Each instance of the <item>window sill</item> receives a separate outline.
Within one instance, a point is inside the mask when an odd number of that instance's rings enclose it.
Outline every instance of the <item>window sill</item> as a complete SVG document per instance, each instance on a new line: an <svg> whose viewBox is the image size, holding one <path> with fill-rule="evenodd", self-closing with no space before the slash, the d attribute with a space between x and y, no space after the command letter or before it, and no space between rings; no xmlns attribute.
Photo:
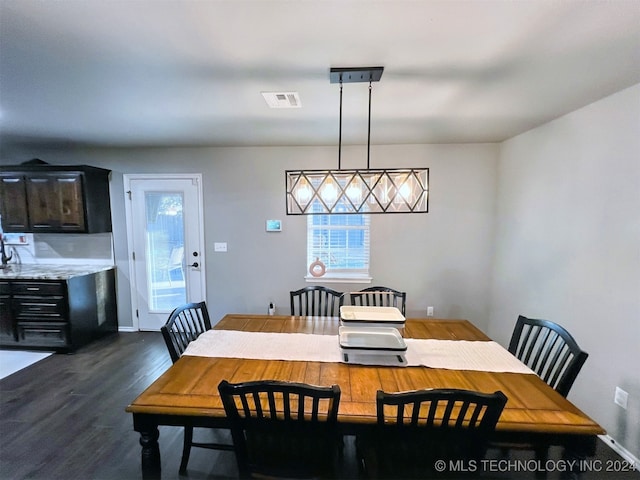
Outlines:
<svg viewBox="0 0 640 480"><path fill-rule="evenodd" d="M309 275L305 276L305 281L309 283L355 283L370 284L373 278L367 275L355 274L350 275L346 274L330 275L332 274L328 273L320 277L315 277Z"/></svg>

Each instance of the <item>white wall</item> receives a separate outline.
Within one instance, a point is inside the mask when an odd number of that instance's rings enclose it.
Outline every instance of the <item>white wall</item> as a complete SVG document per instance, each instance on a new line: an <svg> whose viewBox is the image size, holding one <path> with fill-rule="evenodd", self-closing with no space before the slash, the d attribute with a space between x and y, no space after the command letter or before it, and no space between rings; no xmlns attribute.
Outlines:
<svg viewBox="0 0 640 480"><path fill-rule="evenodd" d="M569 330L582 348L590 354L569 396L573 402L607 429L609 434L636 456L640 458L640 83L501 144L498 173L498 205L491 313L488 335L506 345L518 314L557 321ZM613 402L615 385L629 392L628 410L623 410Z"/></svg>
<svg viewBox="0 0 640 480"><path fill-rule="evenodd" d="M285 215L284 169L337 167L337 147L244 147L240 148L210 148L55 150L6 151L2 157L16 163L36 157L51 163L66 164L86 163L112 170L111 186L114 246L118 278L119 321L121 326L132 325L122 174L129 173L201 172L203 177L208 304L214 322L226 313L265 313L269 302L274 300L279 313L289 314L289 291L306 285L306 217ZM405 145L371 146L371 167L430 167L430 213L406 215L373 215L371 223L371 271L374 284L388 285L407 292L407 314L424 316L428 305L434 306L436 316L472 319L481 329L488 324L489 315L491 262L495 205L497 144L469 145ZM343 169L366 166L366 147L343 147ZM282 233L265 233L265 219L282 219ZM359 290L364 285L329 284L333 288L343 291ZM228 242L228 253L214 253L213 242Z"/></svg>

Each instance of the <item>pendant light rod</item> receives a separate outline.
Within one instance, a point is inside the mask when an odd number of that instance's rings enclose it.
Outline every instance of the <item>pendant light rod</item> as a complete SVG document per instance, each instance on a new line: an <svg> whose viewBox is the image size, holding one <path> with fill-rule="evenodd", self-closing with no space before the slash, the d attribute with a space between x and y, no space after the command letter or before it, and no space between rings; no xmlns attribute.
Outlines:
<svg viewBox="0 0 640 480"><path fill-rule="evenodd" d="M369 85L369 89L368 112L368 128L367 151L367 170L371 169L370 168L370 149L371 127L371 112L372 90L372 85L370 80Z"/></svg>
<svg viewBox="0 0 640 480"><path fill-rule="evenodd" d="M342 116L343 94L343 85L341 80L340 83L340 96L339 119L339 139L338 162L338 170L341 170L341 154L342 132Z"/></svg>

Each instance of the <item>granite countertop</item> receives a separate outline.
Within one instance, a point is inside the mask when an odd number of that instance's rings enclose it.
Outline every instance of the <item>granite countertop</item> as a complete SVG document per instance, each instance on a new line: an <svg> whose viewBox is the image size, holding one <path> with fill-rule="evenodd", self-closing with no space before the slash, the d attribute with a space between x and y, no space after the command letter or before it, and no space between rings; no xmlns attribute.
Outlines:
<svg viewBox="0 0 640 480"><path fill-rule="evenodd" d="M71 265L49 264L9 264L8 268L0 269L0 280L25 279L58 280L64 280L72 277L86 275L113 268L111 265Z"/></svg>

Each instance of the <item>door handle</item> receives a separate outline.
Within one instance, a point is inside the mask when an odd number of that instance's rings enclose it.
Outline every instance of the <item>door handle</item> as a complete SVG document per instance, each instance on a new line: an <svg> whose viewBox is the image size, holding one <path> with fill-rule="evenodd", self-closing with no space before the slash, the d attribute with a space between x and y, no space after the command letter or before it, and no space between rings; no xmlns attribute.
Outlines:
<svg viewBox="0 0 640 480"><path fill-rule="evenodd" d="M190 267L194 267L195 268L199 267L199 263L198 262L194 262L194 263L190 265Z"/></svg>

